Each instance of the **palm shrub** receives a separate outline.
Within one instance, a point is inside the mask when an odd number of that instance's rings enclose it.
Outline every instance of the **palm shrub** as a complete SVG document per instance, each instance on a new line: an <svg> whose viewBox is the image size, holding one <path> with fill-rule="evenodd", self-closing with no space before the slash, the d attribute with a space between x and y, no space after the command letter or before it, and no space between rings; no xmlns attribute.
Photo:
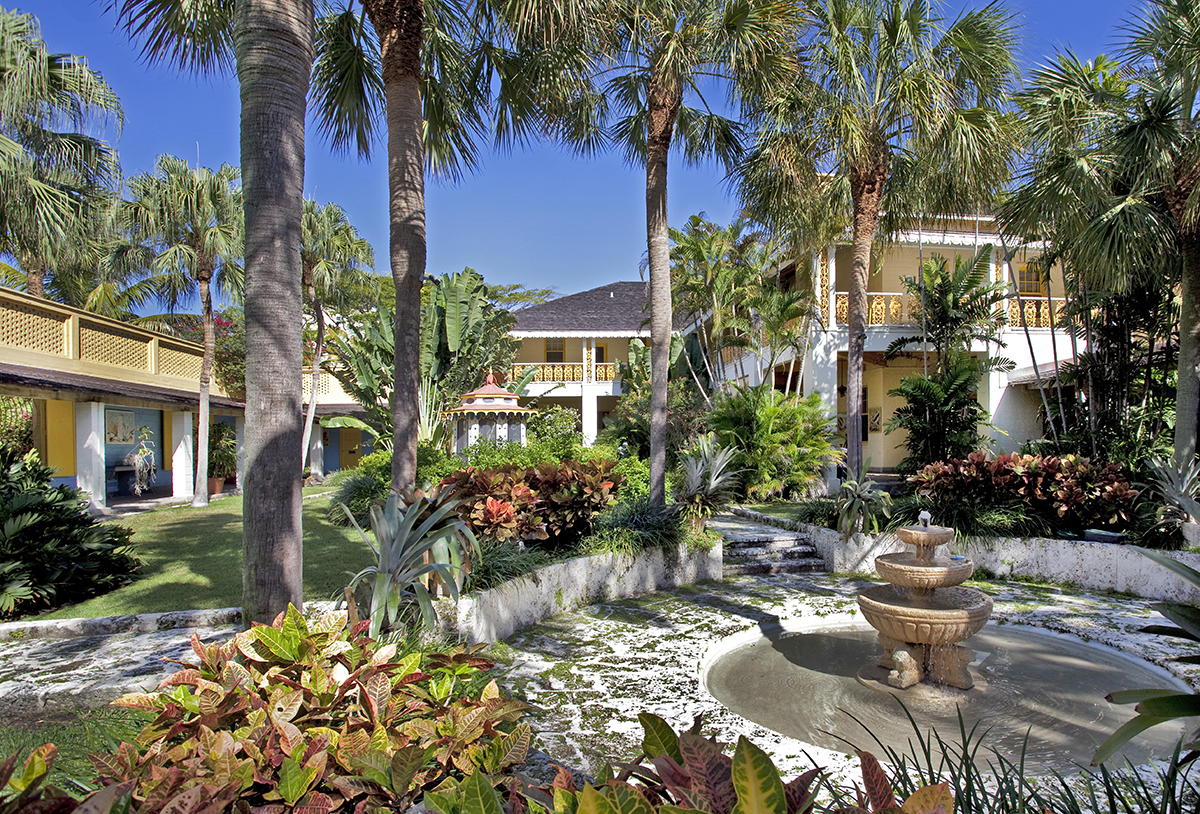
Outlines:
<svg viewBox="0 0 1200 814"><path fill-rule="evenodd" d="M605 426L598 436L600 442L621 450L623 455L635 455L642 459L648 459L650 454L650 382L632 385L628 392L619 399L615 408L605 420ZM706 402L690 378L679 377L671 380L667 387L667 407L669 418L667 425L667 468L674 468L676 452L685 448L691 438L703 431L706 423Z"/></svg>
<svg viewBox="0 0 1200 814"><path fill-rule="evenodd" d="M235 476L237 472L237 451L236 432L234 427L228 424L218 422L211 425L209 431L209 446L208 477L215 478L230 478Z"/></svg>
<svg viewBox="0 0 1200 814"><path fill-rule="evenodd" d="M39 463L33 454L21 456L14 448L0 447L0 619L29 611L74 602L109 591L131 582L141 562L131 551L132 530L112 523L101 524L87 514L87 498L78 490L64 486L52 487L50 483L54 470Z"/></svg>
<svg viewBox="0 0 1200 814"><path fill-rule="evenodd" d="M732 466L742 474L739 495L758 500L785 497L802 496L818 483L826 466L837 458L837 454L831 443L832 425L818 394L802 398L786 395L764 385L757 387L738 386L714 399L709 425L719 443L738 450Z"/></svg>
<svg viewBox="0 0 1200 814"><path fill-rule="evenodd" d="M980 428L988 426L988 412L978 401L976 395L985 368L965 354L955 354L937 370L927 375L906 376L898 387L889 391L888 396L903 398L906 403L895 410L886 427L887 434L900 430L908 432L904 442L908 454L897 467L898 472L909 474L930 463L964 457L988 444Z"/></svg>
<svg viewBox="0 0 1200 814"><path fill-rule="evenodd" d="M837 499L838 515L838 529L847 540L857 532L878 533L882 520L892 515L892 499L888 493L878 488L875 482L865 477L861 479L847 479L843 483Z"/></svg>

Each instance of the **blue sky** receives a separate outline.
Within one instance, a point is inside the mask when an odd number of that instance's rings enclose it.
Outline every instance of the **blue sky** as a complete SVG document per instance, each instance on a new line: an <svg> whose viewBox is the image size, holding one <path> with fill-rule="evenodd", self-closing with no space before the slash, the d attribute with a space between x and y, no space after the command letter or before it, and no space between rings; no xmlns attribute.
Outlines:
<svg viewBox="0 0 1200 814"><path fill-rule="evenodd" d="M552 144L503 154L486 154L477 172L456 184L427 184L428 271L435 275L473 266L491 283L520 283L530 287L552 287L564 295L618 280L639 279L638 264L645 251L644 171L627 167L616 153L584 160ZM25 0L14 6L39 18L49 50L86 56L120 95L126 116L125 129L115 141L126 176L152 169L156 155L166 152L209 166L238 162L238 96L233 77L196 78L142 63L134 46L114 26L114 16L102 13L106 3L87 0ZM377 270L387 274L386 166L381 146L370 162L333 154L312 129L307 145L306 194L322 202L337 201L376 250ZM1116 0L1045 0L1014 5L1022 30L1022 65L1037 65L1060 47L1070 47L1085 58L1113 48L1114 36L1134 5ZM714 165L689 168L674 159L669 169L669 214L671 225L680 225L693 213L705 211L712 220L728 223L735 211L720 169Z"/></svg>

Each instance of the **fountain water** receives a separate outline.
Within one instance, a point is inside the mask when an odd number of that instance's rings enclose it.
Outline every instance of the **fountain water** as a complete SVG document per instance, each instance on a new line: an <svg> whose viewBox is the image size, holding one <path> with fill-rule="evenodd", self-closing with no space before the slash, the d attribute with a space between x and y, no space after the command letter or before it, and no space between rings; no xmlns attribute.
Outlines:
<svg viewBox="0 0 1200 814"><path fill-rule="evenodd" d="M979 632L991 615L993 600L981 591L959 586L975 572L973 562L961 557L936 557L938 548L954 540L954 529L930 525L929 512L921 512L921 525L897 528L897 536L915 551L884 555L875 559L877 572L890 584L870 588L857 596L860 609L868 623L877 630L884 654L877 665L866 665L859 673L859 679L869 687L904 690L924 681L966 690L979 685L969 666L976 658L973 650L958 644Z"/></svg>

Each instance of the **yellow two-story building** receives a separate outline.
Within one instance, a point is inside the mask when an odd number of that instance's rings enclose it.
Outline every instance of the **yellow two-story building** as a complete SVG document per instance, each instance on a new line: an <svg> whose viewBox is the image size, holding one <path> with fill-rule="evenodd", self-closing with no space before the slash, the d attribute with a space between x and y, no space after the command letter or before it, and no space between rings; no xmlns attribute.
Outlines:
<svg viewBox="0 0 1200 814"><path fill-rule="evenodd" d="M516 378L531 365L538 367L535 378L521 395L538 398L539 407L559 404L577 410L581 415L582 434L587 445L593 443L606 415L613 410L622 391L616 363L628 361L630 340L637 338L649 343L649 333L646 284L641 282L618 282L525 308L516 313L517 324L509 333L522 342L509 377Z"/></svg>

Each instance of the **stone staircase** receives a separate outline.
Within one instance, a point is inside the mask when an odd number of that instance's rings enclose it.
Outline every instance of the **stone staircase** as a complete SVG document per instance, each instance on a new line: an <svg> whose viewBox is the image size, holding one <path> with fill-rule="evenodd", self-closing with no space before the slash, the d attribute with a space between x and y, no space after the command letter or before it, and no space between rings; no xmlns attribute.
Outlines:
<svg viewBox="0 0 1200 814"><path fill-rule="evenodd" d="M721 534L724 539L723 576L813 573L826 571L825 564L805 532L790 531L760 524L737 517L726 515L709 520L708 527Z"/></svg>

